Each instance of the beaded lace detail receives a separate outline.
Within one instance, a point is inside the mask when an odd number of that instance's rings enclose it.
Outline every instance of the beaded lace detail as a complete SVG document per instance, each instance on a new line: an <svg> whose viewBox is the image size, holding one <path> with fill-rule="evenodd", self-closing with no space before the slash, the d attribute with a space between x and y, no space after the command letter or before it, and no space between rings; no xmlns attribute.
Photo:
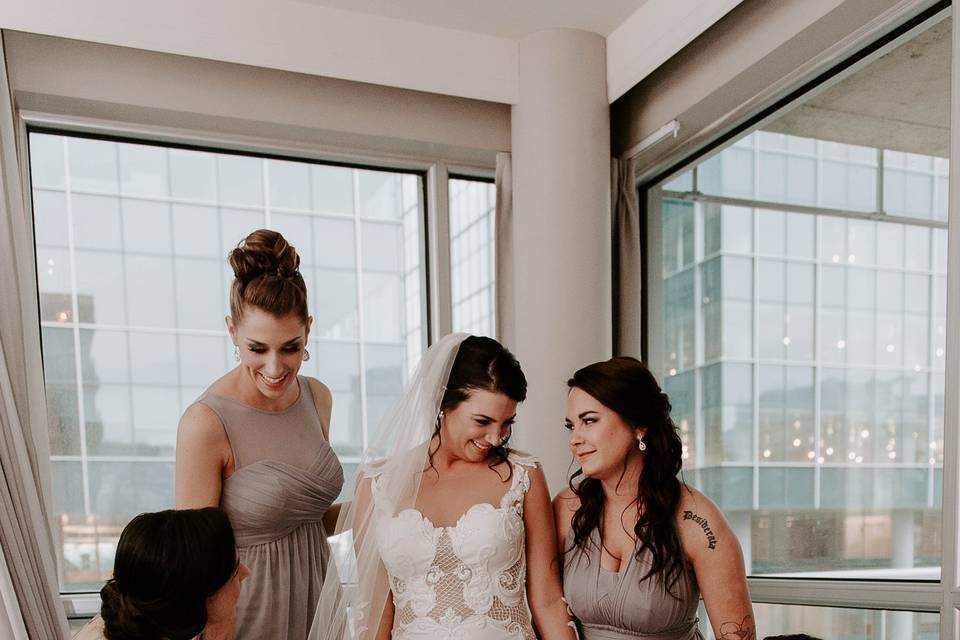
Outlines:
<svg viewBox="0 0 960 640"><path fill-rule="evenodd" d="M471 506L452 527L437 527L416 509L407 509L386 520L379 529L378 545L390 579L395 610L393 638L438 638L489 639L506 638L526 640L535 638L525 594L526 570L523 500L530 483L527 468L536 464L534 459L511 454L510 460L513 465L513 481L498 507L484 503ZM372 490L376 499L376 478Z"/></svg>

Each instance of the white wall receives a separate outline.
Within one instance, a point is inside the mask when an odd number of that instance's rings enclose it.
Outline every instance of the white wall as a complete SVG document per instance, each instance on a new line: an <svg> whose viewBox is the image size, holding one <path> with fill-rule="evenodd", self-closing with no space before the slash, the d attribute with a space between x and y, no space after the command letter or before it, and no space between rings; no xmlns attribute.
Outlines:
<svg viewBox="0 0 960 640"><path fill-rule="evenodd" d="M310 2L291 0L168 0L153 2L122 0L86 0L74 2L58 0L0 0L0 28L43 34L351 80L507 103L515 101L517 90L516 62L517 42L511 39L472 33L327 8Z"/></svg>
<svg viewBox="0 0 960 640"><path fill-rule="evenodd" d="M12 87L18 108L145 124L229 133L337 147L356 151L412 153L445 157L456 162L491 164L496 151L510 149L510 111L507 105L248 66L9 31L5 38Z"/></svg>

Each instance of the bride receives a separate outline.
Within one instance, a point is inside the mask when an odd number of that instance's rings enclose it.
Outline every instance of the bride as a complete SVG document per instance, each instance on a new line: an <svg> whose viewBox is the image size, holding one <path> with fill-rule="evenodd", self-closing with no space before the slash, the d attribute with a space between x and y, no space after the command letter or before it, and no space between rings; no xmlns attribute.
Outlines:
<svg viewBox="0 0 960 640"><path fill-rule="evenodd" d="M467 640L575 638L575 631L562 594L549 495L543 473L536 460L507 448L518 403L526 398L526 380L515 357L492 338L453 334L442 339L427 352L399 403L382 426L377 443L368 450L358 471L353 503L342 510L335 534L351 529L355 554L337 570L345 580L342 590L336 570L328 572L311 633L311 639L367 638L405 640L453 638Z"/></svg>

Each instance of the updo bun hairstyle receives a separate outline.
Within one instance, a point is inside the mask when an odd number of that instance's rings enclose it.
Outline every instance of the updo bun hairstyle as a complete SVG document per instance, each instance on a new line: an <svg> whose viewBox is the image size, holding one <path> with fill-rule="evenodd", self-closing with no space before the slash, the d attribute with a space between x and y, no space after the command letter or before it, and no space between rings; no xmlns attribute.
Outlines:
<svg viewBox="0 0 960 640"><path fill-rule="evenodd" d="M199 635L207 624L206 601L232 578L237 568L236 546L233 532L227 516L219 508L209 508L140 514L125 527L119 539L114 566L114 575L101 590L101 614L107 640L188 640Z"/></svg>
<svg viewBox="0 0 960 640"><path fill-rule="evenodd" d="M230 310L235 323L241 320L245 309L252 306L278 317L294 314L306 325L308 316L306 285L299 270L300 258L295 249L280 233L272 230L261 229L251 233L229 253L228 259L235 275L230 292Z"/></svg>

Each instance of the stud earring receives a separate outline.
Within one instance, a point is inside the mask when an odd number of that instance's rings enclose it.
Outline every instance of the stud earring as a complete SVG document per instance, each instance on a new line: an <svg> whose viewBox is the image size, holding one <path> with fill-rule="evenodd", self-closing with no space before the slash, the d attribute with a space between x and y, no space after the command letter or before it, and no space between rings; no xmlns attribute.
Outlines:
<svg viewBox="0 0 960 640"><path fill-rule="evenodd" d="M303 363L309 361L311 356L310 355L309 351L305 348L303 352L302 359Z"/></svg>
<svg viewBox="0 0 960 640"><path fill-rule="evenodd" d="M647 445L643 442L643 436L638 436L637 438L638 444L638 448L640 451L644 451L647 449Z"/></svg>
<svg viewBox="0 0 960 640"><path fill-rule="evenodd" d="M241 359L239 347L235 345L234 350L234 358L236 362L240 362Z"/></svg>

